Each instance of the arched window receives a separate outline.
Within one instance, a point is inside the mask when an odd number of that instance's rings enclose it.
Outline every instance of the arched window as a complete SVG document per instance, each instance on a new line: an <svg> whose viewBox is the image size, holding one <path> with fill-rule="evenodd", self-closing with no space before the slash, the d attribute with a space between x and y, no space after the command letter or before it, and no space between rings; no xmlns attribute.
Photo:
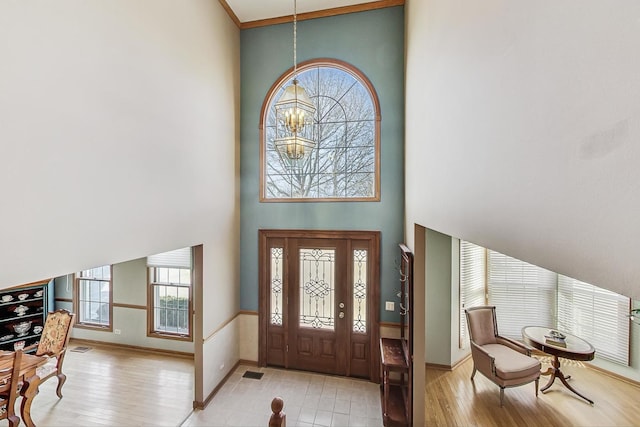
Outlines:
<svg viewBox="0 0 640 427"><path fill-rule="evenodd" d="M306 90L315 109L314 118L308 122L312 128L313 149L305 148L304 156L297 150L278 150L275 143L277 123L275 104L293 81L293 70L289 70L276 81L268 93L263 104L260 127L261 141L261 201L380 201L379 158L380 110L377 96L369 80L358 70L345 62L330 59L308 61L298 65L298 84Z"/></svg>

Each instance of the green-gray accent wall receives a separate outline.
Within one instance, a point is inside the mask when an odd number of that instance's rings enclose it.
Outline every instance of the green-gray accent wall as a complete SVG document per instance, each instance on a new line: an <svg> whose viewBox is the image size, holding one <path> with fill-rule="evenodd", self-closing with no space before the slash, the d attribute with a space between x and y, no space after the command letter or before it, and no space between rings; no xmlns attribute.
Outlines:
<svg viewBox="0 0 640 427"><path fill-rule="evenodd" d="M381 106L381 201L372 202L259 203L259 166L260 152L259 127L261 107L271 85L293 65L293 36L292 23L241 30L241 169L241 240L240 305L242 310L258 310L258 229L376 230L381 232L381 321L399 321L398 312L384 311L384 301L397 301L398 277L395 267L399 257L398 243L403 242L404 192L404 7L400 6L298 22L297 49L298 62L316 58L333 58L348 62L366 75L376 90Z"/></svg>
<svg viewBox="0 0 640 427"><path fill-rule="evenodd" d="M425 363L447 366L453 366L469 355L469 345L460 348L459 320L460 314L459 304L460 284L460 240L431 229L426 229L426 243L425 274L426 278L425 301Z"/></svg>

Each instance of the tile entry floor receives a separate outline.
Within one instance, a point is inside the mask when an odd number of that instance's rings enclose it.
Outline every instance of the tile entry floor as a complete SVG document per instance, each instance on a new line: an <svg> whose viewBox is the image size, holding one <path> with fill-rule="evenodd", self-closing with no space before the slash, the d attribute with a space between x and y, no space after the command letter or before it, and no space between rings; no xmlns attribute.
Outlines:
<svg viewBox="0 0 640 427"><path fill-rule="evenodd" d="M283 398L287 427L299 426L304 427L320 426L327 427L373 426L382 427L382 421L379 385L367 381L349 378L329 376L305 372L243 365L239 365L204 410L194 410L181 425L186 427L195 426L257 426L262 427L267 426L271 412L270 406L273 398L278 396ZM242 378L246 371L260 372L264 373L261 379Z"/></svg>

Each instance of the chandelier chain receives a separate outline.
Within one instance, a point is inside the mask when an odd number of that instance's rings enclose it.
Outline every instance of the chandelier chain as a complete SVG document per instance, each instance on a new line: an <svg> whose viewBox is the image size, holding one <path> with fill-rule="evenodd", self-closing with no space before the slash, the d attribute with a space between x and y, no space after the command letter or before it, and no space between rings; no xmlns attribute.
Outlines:
<svg viewBox="0 0 640 427"><path fill-rule="evenodd" d="M293 25L293 49L294 69L294 79L297 79L297 0L294 0L294 4Z"/></svg>

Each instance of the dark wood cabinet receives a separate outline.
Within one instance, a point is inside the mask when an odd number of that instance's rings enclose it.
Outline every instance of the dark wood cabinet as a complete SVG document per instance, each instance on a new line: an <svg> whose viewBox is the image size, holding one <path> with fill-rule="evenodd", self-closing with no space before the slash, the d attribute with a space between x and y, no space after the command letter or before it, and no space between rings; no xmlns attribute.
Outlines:
<svg viewBox="0 0 640 427"><path fill-rule="evenodd" d="M400 252L401 256L399 269L400 283L400 338L380 338L381 367L383 380L381 388L382 398L383 422L385 427L402 426L412 426L413 402L412 392L413 372L413 345L412 341L414 329L413 320L413 254L406 245L400 244ZM398 378L391 379L395 372Z"/></svg>
<svg viewBox="0 0 640 427"><path fill-rule="evenodd" d="M0 290L0 350L12 351L18 348L30 346L39 342L47 313L53 309L52 293L53 281L48 279L46 280Z"/></svg>

